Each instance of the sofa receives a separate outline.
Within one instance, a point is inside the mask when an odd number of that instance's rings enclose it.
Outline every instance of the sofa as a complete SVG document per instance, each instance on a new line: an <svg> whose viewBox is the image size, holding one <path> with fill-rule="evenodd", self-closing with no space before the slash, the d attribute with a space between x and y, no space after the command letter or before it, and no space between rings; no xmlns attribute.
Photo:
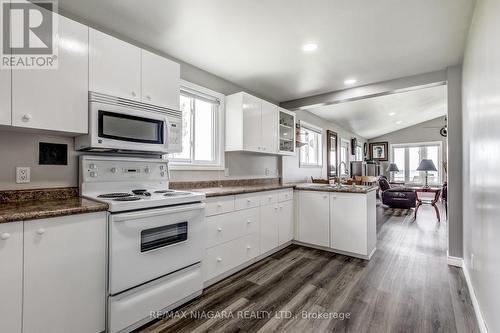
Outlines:
<svg viewBox="0 0 500 333"><path fill-rule="evenodd" d="M402 187L392 187L386 177L380 177L378 181L381 194L382 203L392 208L414 208L416 205L416 195L414 190L410 188Z"/></svg>

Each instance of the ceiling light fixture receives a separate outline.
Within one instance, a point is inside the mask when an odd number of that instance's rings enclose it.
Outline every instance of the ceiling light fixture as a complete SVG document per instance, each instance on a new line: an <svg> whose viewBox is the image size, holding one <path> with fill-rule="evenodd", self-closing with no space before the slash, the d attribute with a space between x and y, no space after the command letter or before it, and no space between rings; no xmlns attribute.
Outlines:
<svg viewBox="0 0 500 333"><path fill-rule="evenodd" d="M394 112L392 112L387 115L392 116L396 115L396 113Z"/></svg>
<svg viewBox="0 0 500 333"><path fill-rule="evenodd" d="M303 48L303 51L307 52L311 52L317 50L318 46L316 43L306 43L308 44L304 44L302 48Z"/></svg>
<svg viewBox="0 0 500 333"><path fill-rule="evenodd" d="M347 78L344 82L345 85L352 85L356 83L357 81L356 79L352 78L348 79Z"/></svg>

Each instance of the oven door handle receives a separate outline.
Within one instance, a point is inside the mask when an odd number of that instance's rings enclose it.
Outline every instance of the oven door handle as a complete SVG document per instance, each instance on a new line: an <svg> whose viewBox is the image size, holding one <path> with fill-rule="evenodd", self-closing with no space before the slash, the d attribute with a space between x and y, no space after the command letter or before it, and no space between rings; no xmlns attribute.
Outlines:
<svg viewBox="0 0 500 333"><path fill-rule="evenodd" d="M117 214L112 217L112 222L120 222L133 219L144 218L162 215L167 215L196 210L200 210L205 208L205 203L198 203L196 204L184 205L180 206L168 207L160 209L153 209L136 212L125 213L121 214Z"/></svg>

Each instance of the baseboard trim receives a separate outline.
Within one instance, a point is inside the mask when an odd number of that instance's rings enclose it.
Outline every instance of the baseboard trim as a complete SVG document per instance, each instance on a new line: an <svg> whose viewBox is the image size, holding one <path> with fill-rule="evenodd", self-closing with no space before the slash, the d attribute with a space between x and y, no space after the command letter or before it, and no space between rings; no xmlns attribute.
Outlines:
<svg viewBox="0 0 500 333"><path fill-rule="evenodd" d="M462 265L462 269L466 281L470 296L476 316L479 328L481 333L488 333L488 331L486 323L483 316L482 315L476 295L474 290L469 272L466 266L467 265Z"/></svg>
<svg viewBox="0 0 500 333"><path fill-rule="evenodd" d="M460 268L463 267L463 259L458 257L448 256L447 257L447 264L451 266L460 267Z"/></svg>

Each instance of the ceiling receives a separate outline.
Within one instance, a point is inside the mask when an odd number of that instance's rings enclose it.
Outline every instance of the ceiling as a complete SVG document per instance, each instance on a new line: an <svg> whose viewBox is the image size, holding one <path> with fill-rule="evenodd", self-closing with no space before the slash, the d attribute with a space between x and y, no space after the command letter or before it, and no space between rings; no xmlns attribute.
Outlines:
<svg viewBox="0 0 500 333"><path fill-rule="evenodd" d="M275 101L284 101L345 88L344 79L355 77L359 85L443 69L460 62L474 4L471 0L295 0L109 0L59 0L59 6L63 11L82 18L97 27L127 37L219 76ZM317 51L307 53L302 50L302 45L311 42L318 43Z"/></svg>
<svg viewBox="0 0 500 333"><path fill-rule="evenodd" d="M355 101L336 104L310 109L307 110L322 118L335 123L365 138L369 139L439 117L447 114L447 88L445 84L440 86L382 96Z"/></svg>

